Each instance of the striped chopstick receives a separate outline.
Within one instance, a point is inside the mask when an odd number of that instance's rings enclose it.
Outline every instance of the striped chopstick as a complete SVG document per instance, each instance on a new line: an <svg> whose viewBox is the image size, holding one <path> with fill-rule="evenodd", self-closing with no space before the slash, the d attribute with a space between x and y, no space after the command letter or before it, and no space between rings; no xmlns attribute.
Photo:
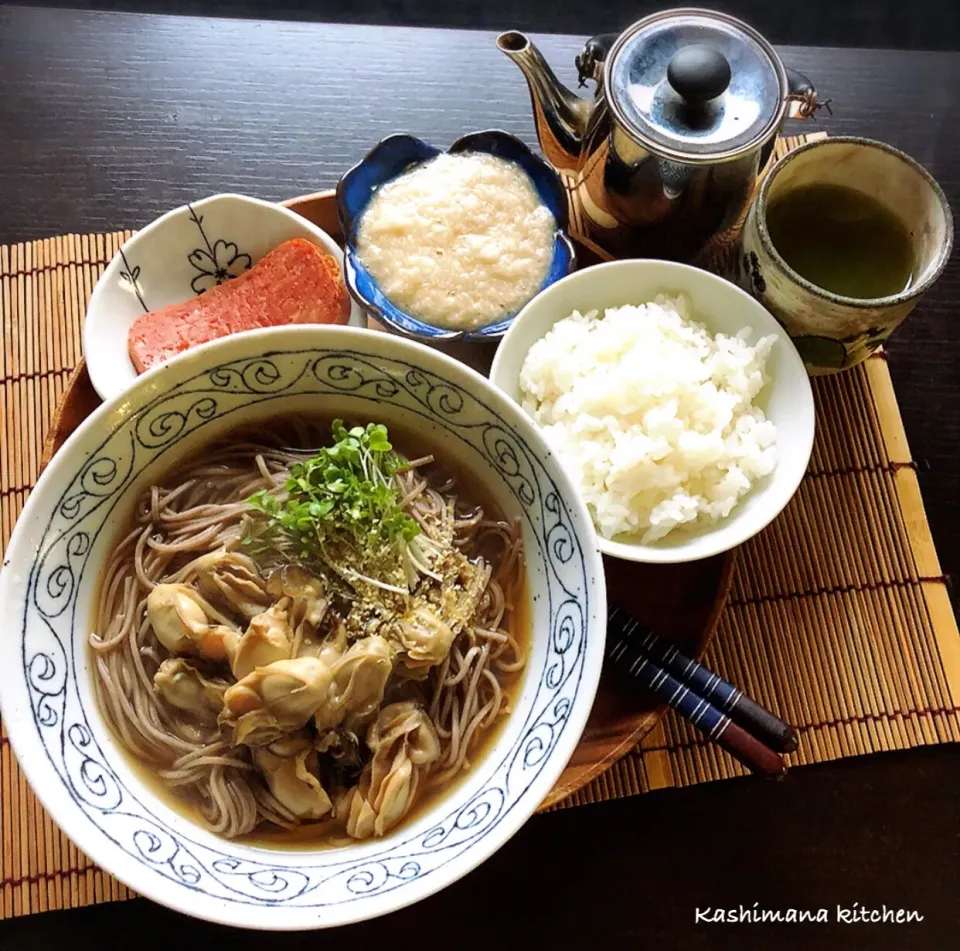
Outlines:
<svg viewBox="0 0 960 951"><path fill-rule="evenodd" d="M643 649L642 642L647 631L638 624L628 625L632 619L620 612L608 633L608 656L614 665L634 678L660 701L668 704L712 741L717 743L753 772L772 778L783 778L787 768L782 756L765 742L733 720L730 714L699 693L694 685L680 679ZM677 670L675 658L671 662ZM697 668L704 670L698 663Z"/></svg>
<svg viewBox="0 0 960 951"><path fill-rule="evenodd" d="M762 707L736 687L683 653L621 609L613 606L608 613L608 631L616 630L636 641L639 649L680 681L690 686L695 692L725 713L734 721L778 752L791 753L797 749L798 738L794 730L786 723Z"/></svg>

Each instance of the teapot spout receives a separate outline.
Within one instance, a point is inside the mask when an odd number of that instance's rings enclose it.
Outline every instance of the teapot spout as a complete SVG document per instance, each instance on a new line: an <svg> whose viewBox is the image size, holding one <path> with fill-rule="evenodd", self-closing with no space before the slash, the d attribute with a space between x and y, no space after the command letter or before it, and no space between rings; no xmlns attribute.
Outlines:
<svg viewBox="0 0 960 951"><path fill-rule="evenodd" d="M524 33L509 31L498 35L496 46L518 65L527 80L534 108L536 127L542 151L549 162L559 170L574 171L577 166L585 133L594 104L574 94L560 82L537 48Z"/></svg>

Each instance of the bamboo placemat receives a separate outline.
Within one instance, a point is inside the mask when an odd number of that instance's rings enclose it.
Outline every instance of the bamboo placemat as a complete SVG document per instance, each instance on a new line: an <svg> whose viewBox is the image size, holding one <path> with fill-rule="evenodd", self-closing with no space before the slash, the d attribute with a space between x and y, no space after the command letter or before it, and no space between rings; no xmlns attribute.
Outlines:
<svg viewBox="0 0 960 951"><path fill-rule="evenodd" d="M704 662L799 729L801 748L787 759L792 767L881 751L960 741L960 633L934 547L885 358L880 354L844 374L813 380L818 426L810 467L795 497L776 521L740 549L733 589ZM743 775L745 769L670 712L639 746L592 783L555 808L631 795L639 792Z"/></svg>
<svg viewBox="0 0 960 951"><path fill-rule="evenodd" d="M841 375L813 380L819 428L809 471L795 499L775 523L742 549L732 595L705 662L798 727L802 738L793 766L882 751L960 740L960 636L934 549L886 363L877 355L858 368ZM129 232L65 236L0 248L0 536L3 548L37 474L46 428L81 351L80 328L93 283ZM24 782L0 724L0 918L130 897L133 893L91 863L50 821ZM601 777L554 808L631 795L646 790L709 781L743 774L742 768L716 748L703 743L688 725L669 714L642 744Z"/></svg>

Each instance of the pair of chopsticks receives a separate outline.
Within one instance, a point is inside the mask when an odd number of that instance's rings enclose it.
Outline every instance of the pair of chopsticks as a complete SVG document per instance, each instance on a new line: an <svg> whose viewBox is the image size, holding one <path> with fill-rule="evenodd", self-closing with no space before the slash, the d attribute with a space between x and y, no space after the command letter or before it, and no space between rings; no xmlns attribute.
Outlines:
<svg viewBox="0 0 960 951"><path fill-rule="evenodd" d="M782 779L788 769L781 754L793 752L798 747L798 737L790 726L746 696L740 690L680 651L619 608L612 607L608 615L608 656L615 666L632 676L659 700L667 704L752 771L771 778Z"/></svg>

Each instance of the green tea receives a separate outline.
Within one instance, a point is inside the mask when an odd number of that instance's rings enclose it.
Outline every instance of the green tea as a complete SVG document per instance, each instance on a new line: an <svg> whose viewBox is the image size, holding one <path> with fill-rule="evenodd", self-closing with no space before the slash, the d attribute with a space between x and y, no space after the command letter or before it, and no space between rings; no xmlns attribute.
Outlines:
<svg viewBox="0 0 960 951"><path fill-rule="evenodd" d="M875 199L853 188L830 184L812 184L802 186L775 200L767 209L766 221L771 239L778 252L791 268L812 283L831 292L851 298L872 299L896 294L908 287L913 279L915 266L911 237L899 218Z"/></svg>

